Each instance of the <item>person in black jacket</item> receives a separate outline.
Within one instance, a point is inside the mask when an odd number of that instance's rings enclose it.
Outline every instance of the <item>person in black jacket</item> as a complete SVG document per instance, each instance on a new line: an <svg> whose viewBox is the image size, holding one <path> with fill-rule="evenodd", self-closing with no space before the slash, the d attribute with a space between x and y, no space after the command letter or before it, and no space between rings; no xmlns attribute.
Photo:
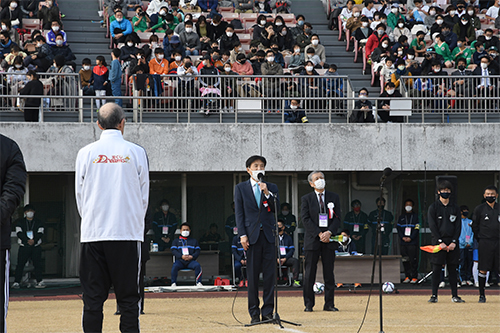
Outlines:
<svg viewBox="0 0 500 333"><path fill-rule="evenodd" d="M237 228L233 228L231 232L235 234L232 241L232 252L234 259L234 266L235 276L240 280L239 287L243 287L245 284L248 288L248 281L245 281L246 277L244 271L241 267L245 267L246 272L247 257L246 259L246 251L245 251L238 235Z"/></svg>
<svg viewBox="0 0 500 333"><path fill-rule="evenodd" d="M354 109L349 119L349 122L356 123L371 123L376 122L372 112L372 106L373 108L372 102L366 99L368 95L368 91L365 87L359 90L359 100L355 102Z"/></svg>
<svg viewBox="0 0 500 333"><path fill-rule="evenodd" d="M17 0L11 0L9 6L5 6L1 11L0 14L0 20L2 20L6 19L10 21L12 25L12 28L22 28L22 20L23 14Z"/></svg>
<svg viewBox="0 0 500 333"><path fill-rule="evenodd" d="M23 96L38 95L43 95L44 93L43 85L39 79L38 74L33 70L29 70L26 76L29 81L18 93ZM42 98L35 98L27 97L26 100L24 110L24 115L25 121L30 122L39 122L39 110L41 103Z"/></svg>
<svg viewBox="0 0 500 333"><path fill-rule="evenodd" d="M9 276L10 268L11 228L11 216L20 203L25 193L26 180L27 176L26 169L22 153L17 143L5 136L0 134L0 176L1 180L0 195L0 238L0 247L1 251L0 258L0 279L1 283L0 300L2 303L0 307L0 329L3 333L6 329L6 320L8 304Z"/></svg>
<svg viewBox="0 0 500 333"><path fill-rule="evenodd" d="M390 103L392 98L402 97L401 93L396 88L394 82L386 82L384 92L379 97L387 97L387 100L378 100L377 102L378 114L383 122L403 122L404 118L401 116L390 116Z"/></svg>
<svg viewBox="0 0 500 333"><path fill-rule="evenodd" d="M160 204L160 208L161 210L154 214L152 225L155 237L154 241L159 245L159 251L163 251L167 249L171 246L175 232L177 228L177 219L174 213L172 213L170 209L170 205L169 200L163 199Z"/></svg>
<svg viewBox="0 0 500 333"><path fill-rule="evenodd" d="M175 261L172 267L171 274L171 286L176 287L178 271L181 269L191 269L195 271L196 281L196 286L202 286L202 270L201 266L197 261L201 250L197 240L191 237L190 238L191 230L191 226L185 222L181 224L181 236L173 241L171 249L172 253L175 257Z"/></svg>
<svg viewBox="0 0 500 333"><path fill-rule="evenodd" d="M300 288L301 286L299 279L299 267L300 265L299 260L293 257L295 250L292 239L289 235L285 233L285 226L282 220L278 219L279 241L279 258L277 259L280 263L282 267L291 267L293 282L292 286L295 288Z"/></svg>
<svg viewBox="0 0 500 333"><path fill-rule="evenodd" d="M436 191L440 198L430 206L428 210L428 222L432 237L432 245L440 245L441 251L432 254L431 262L433 266L432 283L432 295L428 302L433 303L437 303L437 298L438 286L441 281L440 277L442 268L445 263L448 267L450 285L452 293L452 302L457 303L461 303L465 302L457 295L457 267L459 263L460 253L458 245L461 228L461 214L459 206L455 203L450 201L453 186L450 182L445 180L439 183Z"/></svg>
<svg viewBox="0 0 500 333"><path fill-rule="evenodd" d="M54 56L60 55L64 56L65 62L67 64L73 63L74 64L73 60L77 59L68 45L64 45L64 38L61 34L57 34L56 37L56 46L52 46L52 52ZM76 64L73 66L76 67Z"/></svg>
<svg viewBox="0 0 500 333"><path fill-rule="evenodd" d="M234 46L238 44L240 41L238 36L234 33L234 29L233 25L229 24L228 23L225 30L225 34L222 35L220 39L220 46L219 48L221 52L223 52L227 50L229 51L233 50Z"/></svg>
<svg viewBox="0 0 500 333"><path fill-rule="evenodd" d="M500 238L500 214L499 205L496 201L498 197L498 190L494 185L490 185L485 188L483 196L486 202L476 207L474 211L472 229L474 233L474 237L478 243L478 249L479 261L478 270L479 290L480 294L479 303L485 303L486 300L484 292L487 278L487 271L500 272L500 248L499 244Z"/></svg>
<svg viewBox="0 0 500 333"><path fill-rule="evenodd" d="M404 213L399 218L397 222L397 229L400 242L400 246L405 275L404 283L410 283L414 284L417 283L418 272L419 230L420 226L419 223L418 216L414 209L414 201L410 199L406 199L404 205Z"/></svg>
<svg viewBox="0 0 500 333"><path fill-rule="evenodd" d="M44 227L43 222L38 219L35 219L35 210L33 206L28 203L24 208L25 217L21 218L16 221L16 232L18 239L19 248L17 264L15 274L15 281L11 288L19 289L25 265L28 260L31 259L34 266L34 272L37 283L34 288L45 288L45 285L42 279L42 251L41 246L44 233Z"/></svg>
<svg viewBox="0 0 500 333"><path fill-rule="evenodd" d="M224 34L228 25L228 23L224 21L222 21L222 17L218 14L213 16L212 22L210 27L207 27L207 32L209 32L208 36L212 42L215 42L221 38Z"/></svg>
<svg viewBox="0 0 500 333"><path fill-rule="evenodd" d="M317 265L320 255L323 266L323 274L325 286L325 303L323 309L325 311L338 311L334 304L334 296L335 282L334 273L335 251L338 247L335 242L330 242L331 235L337 235L337 231L340 226L340 218L341 214L340 205L340 199L338 194L325 190L326 183L322 172L318 171L313 171L308 176L309 185L315 190L301 197L301 208L302 222L305 228L304 241L305 266L303 284L303 295L305 307L305 312L312 312L315 304L315 295L313 291L313 287L316 277Z"/></svg>

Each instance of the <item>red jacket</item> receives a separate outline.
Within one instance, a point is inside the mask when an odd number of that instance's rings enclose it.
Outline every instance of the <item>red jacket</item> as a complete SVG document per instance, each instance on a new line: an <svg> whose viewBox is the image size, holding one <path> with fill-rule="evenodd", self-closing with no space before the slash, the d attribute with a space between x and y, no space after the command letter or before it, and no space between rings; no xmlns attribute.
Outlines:
<svg viewBox="0 0 500 333"><path fill-rule="evenodd" d="M378 35L377 30L373 30L375 31L370 35L368 39L365 47L366 51L366 57L369 58L371 54L379 45L380 41L384 38L389 38L387 34L385 33L381 36Z"/></svg>

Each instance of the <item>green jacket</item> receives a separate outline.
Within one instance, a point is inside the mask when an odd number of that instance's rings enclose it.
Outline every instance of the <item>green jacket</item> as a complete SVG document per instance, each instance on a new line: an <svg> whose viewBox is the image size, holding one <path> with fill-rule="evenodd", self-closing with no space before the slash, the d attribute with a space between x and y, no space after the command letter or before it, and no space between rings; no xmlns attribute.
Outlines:
<svg viewBox="0 0 500 333"><path fill-rule="evenodd" d="M454 61L457 61L458 58L465 58L467 61L467 65L469 65L472 59L472 57L473 51L468 47L467 46L459 56L458 54L461 50L460 51L459 47L455 47L452 52L452 56Z"/></svg>
<svg viewBox="0 0 500 333"><path fill-rule="evenodd" d="M391 27L393 29L397 26L397 22L400 18L406 21L405 17L400 13L399 12L396 16L395 14L391 12L387 17L387 25Z"/></svg>
<svg viewBox="0 0 500 333"><path fill-rule="evenodd" d="M145 32L148 28L148 24L146 20L147 19L141 19L140 17L134 16L132 19L132 24L134 32ZM139 24L136 26L135 24L140 20Z"/></svg>
<svg viewBox="0 0 500 333"><path fill-rule="evenodd" d="M453 61L453 58L449 49L449 47L446 42L443 42L440 47L436 43L434 46L436 53L442 56L445 62L446 61Z"/></svg>

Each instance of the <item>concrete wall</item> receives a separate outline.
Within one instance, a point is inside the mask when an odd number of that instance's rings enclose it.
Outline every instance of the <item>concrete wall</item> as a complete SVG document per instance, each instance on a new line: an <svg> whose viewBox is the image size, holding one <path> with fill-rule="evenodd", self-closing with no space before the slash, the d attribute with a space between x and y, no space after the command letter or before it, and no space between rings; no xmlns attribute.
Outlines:
<svg viewBox="0 0 500 333"><path fill-rule="evenodd" d="M253 154L263 154L268 160L268 171L307 171L314 169L329 171L378 171L390 166L394 170L417 171L424 169L423 161L427 161L427 170L444 171L500 170L500 124L259 124L129 124L125 127L125 138L143 146L148 152L151 171L165 172L226 171L242 171L246 158ZM19 144L24 154L29 172L73 172L77 153L80 148L98 139L101 131L92 123L0 123L0 133L12 138Z"/></svg>

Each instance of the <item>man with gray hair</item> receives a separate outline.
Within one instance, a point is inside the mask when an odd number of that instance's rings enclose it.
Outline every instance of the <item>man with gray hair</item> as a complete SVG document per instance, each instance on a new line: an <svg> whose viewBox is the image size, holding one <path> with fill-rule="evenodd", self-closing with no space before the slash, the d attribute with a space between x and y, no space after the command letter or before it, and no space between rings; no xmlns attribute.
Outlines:
<svg viewBox="0 0 500 333"><path fill-rule="evenodd" d="M322 260L323 270L323 275L325 287L325 303L323 309L325 311L339 311L334 305L334 291L335 287L334 270L335 251L338 247L338 243L330 241L331 236L336 234L341 222L340 217L341 216L339 196L335 193L325 190L326 183L324 174L320 171L313 171L308 176L308 181L314 191L301 197L301 210L302 220L305 230L304 241L305 269L303 283L303 293L305 308L304 312L312 312L315 304L315 295L313 290L313 286L315 282L318 262L320 255Z"/></svg>
<svg viewBox="0 0 500 333"><path fill-rule="evenodd" d="M120 332L139 332L140 295L139 290L139 277L141 262L141 245L144 235L144 220L148 205L149 189L149 172L147 155L144 148L123 139L125 116L123 109L115 103L107 103L99 109L97 124L102 132L99 140L86 146L79 151L76 161L75 182L77 206L81 217L81 244L80 277L83 293L84 306L82 323L84 332L102 332L103 305L108 296L109 288L113 285L117 301L121 311Z"/></svg>

